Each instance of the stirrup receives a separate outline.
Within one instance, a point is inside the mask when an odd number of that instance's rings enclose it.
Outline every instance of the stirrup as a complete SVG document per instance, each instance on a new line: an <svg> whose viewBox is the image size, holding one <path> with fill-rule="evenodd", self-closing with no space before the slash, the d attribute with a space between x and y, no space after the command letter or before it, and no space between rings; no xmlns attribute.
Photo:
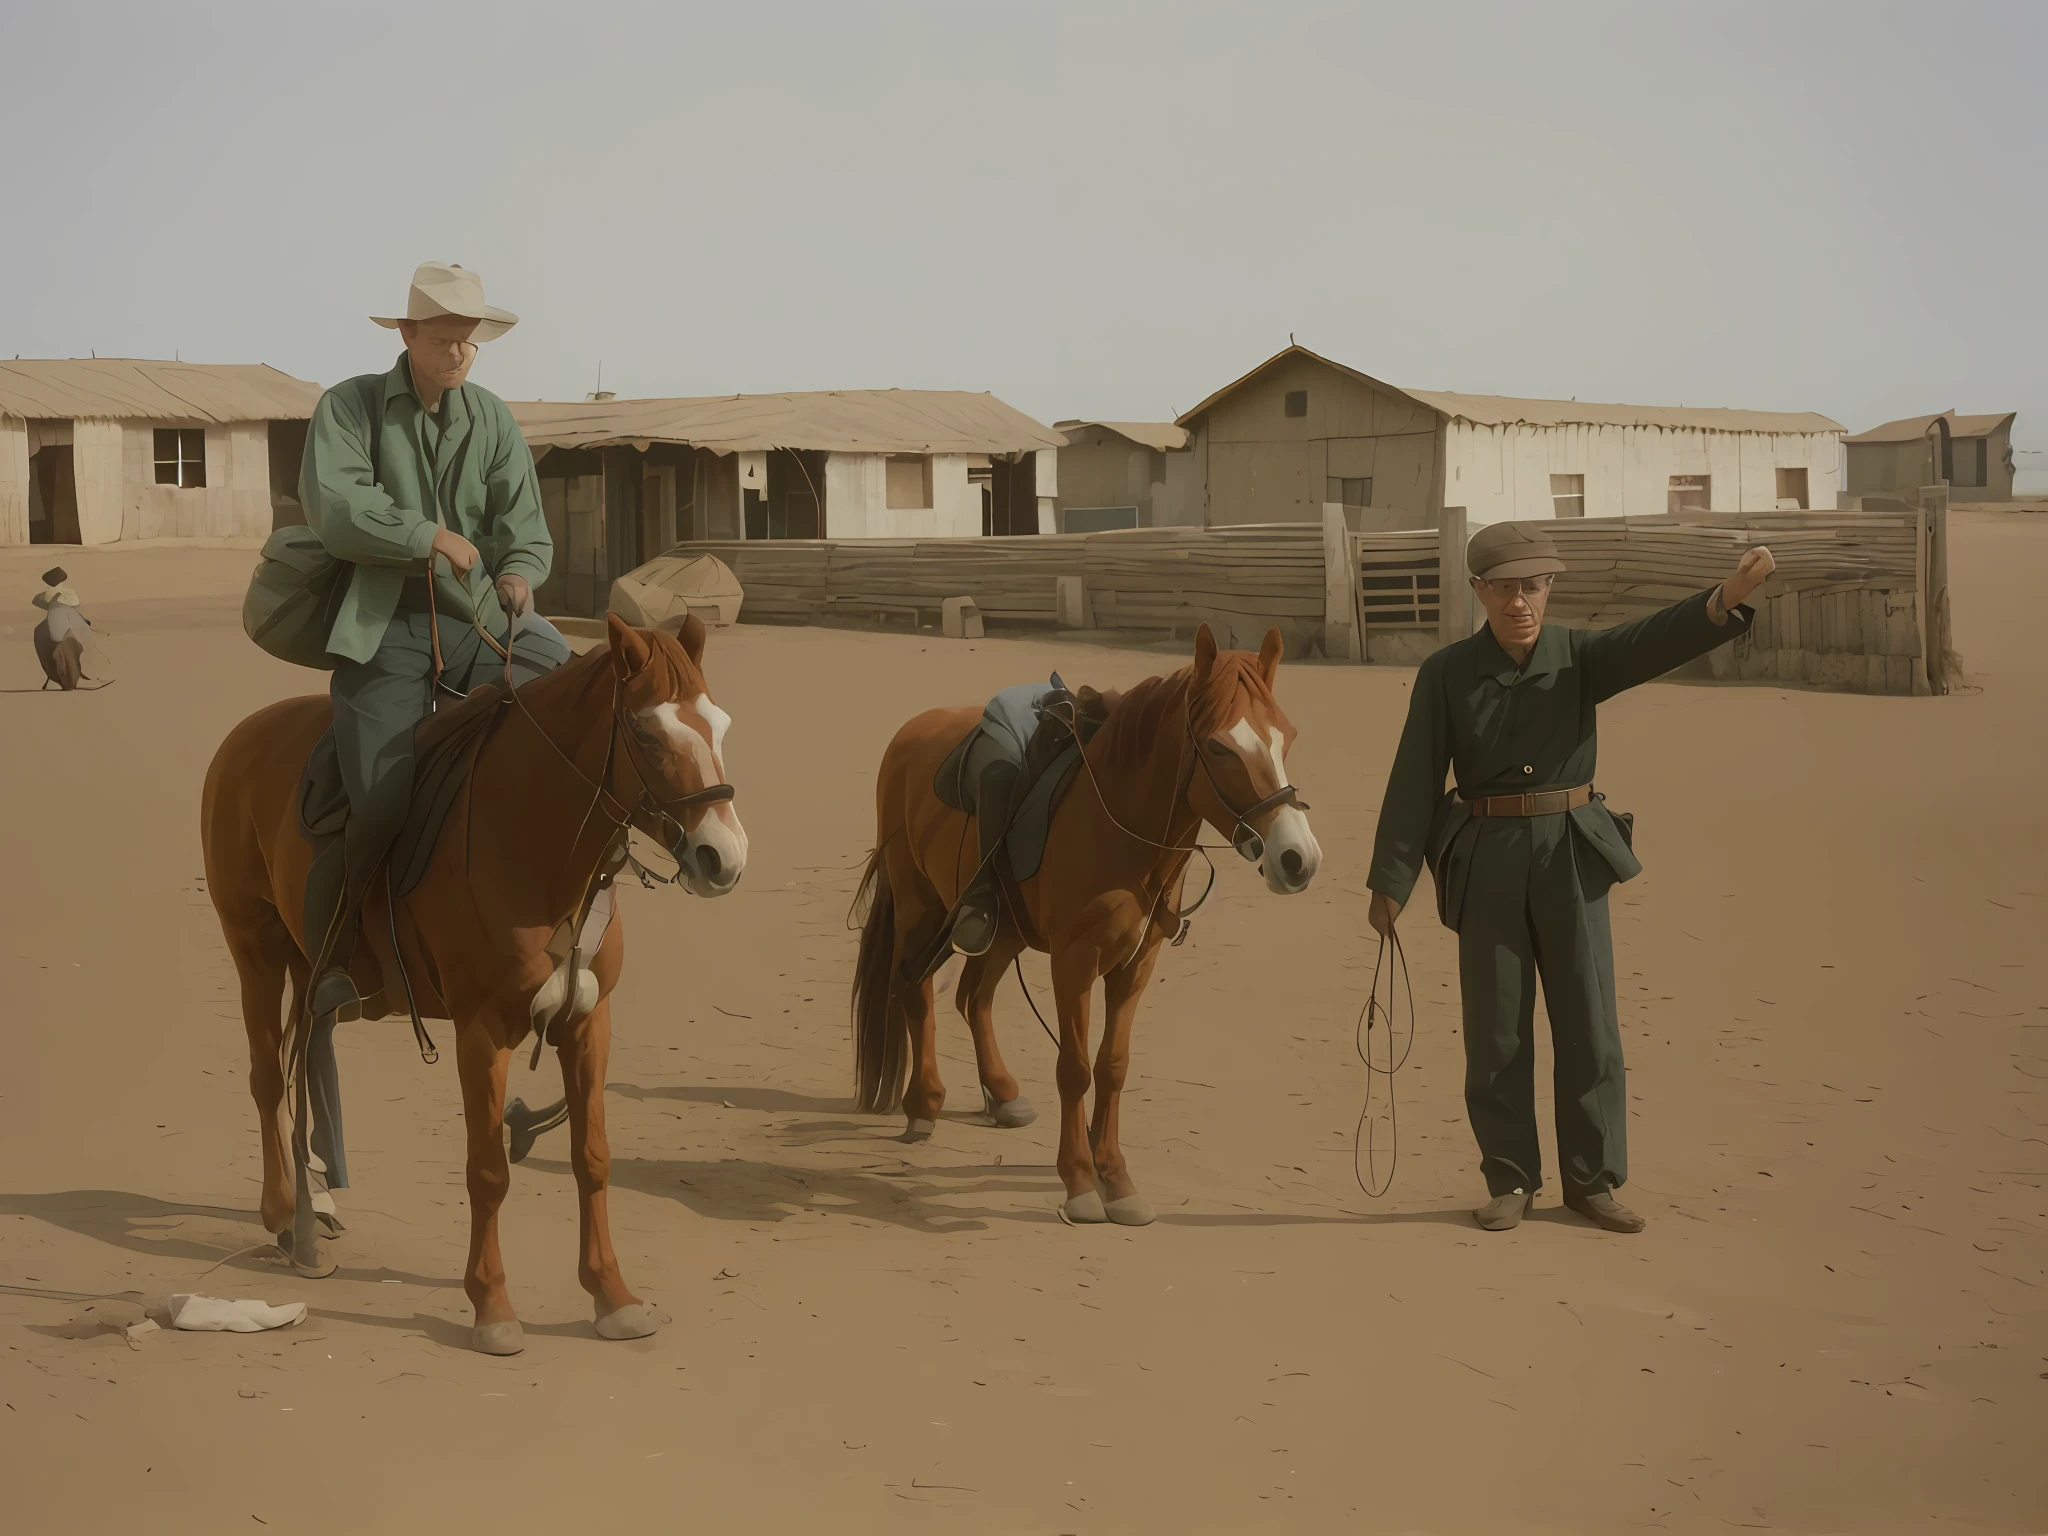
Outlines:
<svg viewBox="0 0 2048 1536"><path fill-rule="evenodd" d="M345 968L335 967L324 972L312 984L309 1013L315 1020L331 1015L336 1024L358 1021L362 1015L362 999L349 972Z"/></svg>
<svg viewBox="0 0 2048 1536"><path fill-rule="evenodd" d="M951 949L968 956L978 956L986 953L992 948L999 930L1001 914L999 906L982 907L962 905L947 933L947 941Z"/></svg>

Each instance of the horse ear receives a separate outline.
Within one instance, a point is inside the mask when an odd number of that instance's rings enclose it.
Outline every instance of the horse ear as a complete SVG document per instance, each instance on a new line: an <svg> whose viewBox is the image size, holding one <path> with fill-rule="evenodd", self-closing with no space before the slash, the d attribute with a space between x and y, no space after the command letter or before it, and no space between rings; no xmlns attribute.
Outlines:
<svg viewBox="0 0 2048 1536"><path fill-rule="evenodd" d="M1218 652L1216 640L1208 623L1203 622L1198 628L1195 638L1193 660L1193 672L1197 683L1206 682L1213 670Z"/></svg>
<svg viewBox="0 0 2048 1536"><path fill-rule="evenodd" d="M1284 654L1284 643L1279 626L1272 626L1263 639L1258 658L1261 672L1269 688L1274 684L1279 664Z"/></svg>
<svg viewBox="0 0 2048 1536"><path fill-rule="evenodd" d="M622 680L632 677L645 668L651 658L651 650L643 636L615 613L607 613L608 638L616 677Z"/></svg>
<svg viewBox="0 0 2048 1536"><path fill-rule="evenodd" d="M683 648L693 665L701 666L707 635L706 627L701 619L693 613L687 616L678 633L678 637Z"/></svg>

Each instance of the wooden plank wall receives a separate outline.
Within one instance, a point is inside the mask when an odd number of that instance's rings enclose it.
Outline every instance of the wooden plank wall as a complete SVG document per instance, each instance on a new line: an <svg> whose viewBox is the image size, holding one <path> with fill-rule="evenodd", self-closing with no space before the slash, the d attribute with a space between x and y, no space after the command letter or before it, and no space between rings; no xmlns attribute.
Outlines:
<svg viewBox="0 0 2048 1536"><path fill-rule="evenodd" d="M1082 580L1093 627L1155 637L1182 637L1206 621L1224 646L1255 648L1268 626L1280 626L1291 657L1309 654L1322 644L1327 604L1322 527L1304 522L1202 530L1174 528L998 538L695 542L677 548L716 555L734 570L746 592L741 618L751 622L934 623L944 598L968 595L993 622L1053 625L1059 578ZM1730 680L1776 680L1845 691L1902 694L1930 692L1921 581L1933 543L1924 510L1889 513L1792 513L1566 520L1543 524L1570 568L1553 591L1548 615L1555 622L1601 629L1628 622L1712 586L1757 542L1770 545L1778 571L1759 596L1756 628L1703 663L1699 674ZM1430 529L1353 535L1366 659L1416 661L1440 642L1439 532Z"/></svg>
<svg viewBox="0 0 2048 1536"><path fill-rule="evenodd" d="M1083 579L1095 628L1182 637L1206 621L1225 647L1256 648L1267 627L1279 625L1293 657L1306 654L1321 642L1326 602L1321 528L1313 523L1199 530L1173 528L994 538L688 542L680 550L712 554L734 569L746 594L741 619L751 622L909 622L915 615L936 619L943 598L970 595L987 621L1052 625L1056 618L1056 582L1063 576Z"/></svg>
<svg viewBox="0 0 2048 1536"><path fill-rule="evenodd" d="M1554 586L1548 617L1556 622L1600 629L1628 622L1711 586L1735 567L1743 549L1768 544L1778 569L1753 605L1759 615L1752 633L1708 658L1710 674L1721 679L1797 682L1842 691L1905 694L1929 692L1918 607L1922 512L1804 513L1568 520L1544 523L1570 570Z"/></svg>

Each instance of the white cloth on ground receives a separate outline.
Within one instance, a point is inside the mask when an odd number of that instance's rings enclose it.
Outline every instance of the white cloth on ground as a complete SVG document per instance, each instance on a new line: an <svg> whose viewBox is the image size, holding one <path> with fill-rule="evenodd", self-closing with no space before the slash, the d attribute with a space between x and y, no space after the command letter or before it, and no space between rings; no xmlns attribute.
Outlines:
<svg viewBox="0 0 2048 1536"><path fill-rule="evenodd" d="M167 1307L172 1327L179 1330L254 1332L295 1325L307 1316L307 1305L300 1301L276 1307L254 1299L227 1300L182 1292L169 1297Z"/></svg>

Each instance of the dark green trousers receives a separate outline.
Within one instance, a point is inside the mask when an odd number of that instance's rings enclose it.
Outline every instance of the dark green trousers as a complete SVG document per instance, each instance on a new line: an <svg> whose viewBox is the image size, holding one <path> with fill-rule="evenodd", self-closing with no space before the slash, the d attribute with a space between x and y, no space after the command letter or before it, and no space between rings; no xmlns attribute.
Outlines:
<svg viewBox="0 0 2048 1536"><path fill-rule="evenodd" d="M1563 1181L1575 1192L1610 1189L1626 1182L1626 1094L1606 896L1584 899L1567 815L1491 819L1481 825L1459 924L1460 971L1466 1056L1466 1102L1490 1195L1540 1188L1542 1177L1534 1094L1534 1008L1539 975L1551 1026L1557 1141Z"/></svg>
<svg viewBox="0 0 2048 1536"><path fill-rule="evenodd" d="M383 642L370 661L338 663L331 679L335 739L350 810L345 836L316 851L308 877L306 919L309 946L317 949L343 898L345 884L359 895L403 823L411 801L414 761L413 730L432 705L432 627L425 609L402 608L390 623ZM444 706L459 703L459 694L503 676L503 661L467 623L443 616L439 623L444 672ZM562 664L571 655L566 640L543 617L528 615L513 646L515 684L522 684ZM353 923L349 921L335 950L341 964L352 951Z"/></svg>

